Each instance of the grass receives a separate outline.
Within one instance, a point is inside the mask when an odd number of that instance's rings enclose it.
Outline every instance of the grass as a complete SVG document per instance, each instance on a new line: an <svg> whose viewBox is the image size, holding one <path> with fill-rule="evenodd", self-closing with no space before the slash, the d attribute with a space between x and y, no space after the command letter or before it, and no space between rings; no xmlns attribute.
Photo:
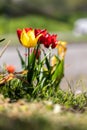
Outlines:
<svg viewBox="0 0 87 130"><path fill-rule="evenodd" d="M87 130L87 122L86 124L87 116L87 111L85 111L85 113L73 112L70 110L64 109L62 106L60 112L56 111L56 112L54 111L55 105L56 104L50 104L50 102L49 101L45 101L37 102L36 101L32 102L29 103L23 100L19 100L18 102L10 103L9 104L9 99L4 99L2 95L0 95L0 130L35 130L70 130ZM86 110L87 110L87 108L85 108Z"/></svg>
<svg viewBox="0 0 87 130"><path fill-rule="evenodd" d="M13 33L15 32L17 28L23 28L27 27L38 28L43 28L41 29L45 28L49 31L57 31L57 32L59 31L70 30L71 28L70 24L69 26L68 23L61 22L47 17L46 16L32 15L28 15L30 16L26 16L15 18L11 18L4 16L0 16L0 33L4 34L5 33Z"/></svg>
<svg viewBox="0 0 87 130"><path fill-rule="evenodd" d="M87 126L86 122L87 118L86 116L84 117L81 115L75 114L77 115L73 114L68 115L70 114L61 115L63 116L58 115L54 117L53 116L52 114L50 117L51 118L54 118L54 120L52 119L52 120L41 115L36 115L38 114L34 115L30 117L29 118L24 120L25 119L13 118L12 117L10 118L6 116L2 116L1 114L0 118L1 116L0 123L0 130L7 130L5 129L12 130L66 130L64 129L69 130L87 130ZM4 124L5 121L5 126Z"/></svg>
<svg viewBox="0 0 87 130"><path fill-rule="evenodd" d="M59 36L60 41L61 39L67 41L68 43L79 42L87 42L87 36L85 35L76 36L73 31L74 25L75 16L76 15L72 16L72 20L70 17L70 20L67 22L60 21L49 18L45 16L36 15L32 15L20 17L14 18L7 17L2 15L1 17L0 15L0 39L4 37L7 40L11 39L11 40L13 44L18 43L18 40L16 35L16 31L18 28L22 28L21 29L26 27L39 28L43 29L47 29L48 31L53 33L54 32L58 34Z"/></svg>

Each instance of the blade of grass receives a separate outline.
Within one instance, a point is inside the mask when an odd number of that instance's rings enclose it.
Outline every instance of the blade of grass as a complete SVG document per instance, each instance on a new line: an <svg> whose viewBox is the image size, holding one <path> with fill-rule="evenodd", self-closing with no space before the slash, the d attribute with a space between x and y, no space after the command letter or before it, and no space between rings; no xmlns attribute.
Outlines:
<svg viewBox="0 0 87 130"><path fill-rule="evenodd" d="M0 58L1 57L9 45L11 41L10 39L8 42L3 48L0 54Z"/></svg>

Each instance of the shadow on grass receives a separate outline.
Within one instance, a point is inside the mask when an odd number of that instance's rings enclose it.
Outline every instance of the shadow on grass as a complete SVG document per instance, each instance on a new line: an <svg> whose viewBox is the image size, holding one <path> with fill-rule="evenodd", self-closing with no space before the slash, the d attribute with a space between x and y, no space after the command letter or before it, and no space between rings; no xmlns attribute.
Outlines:
<svg viewBox="0 0 87 130"><path fill-rule="evenodd" d="M37 116L33 117L35 116L30 117L26 119L21 118L23 119L21 119L13 117L8 117L4 115L0 115L0 130L52 130L52 126L51 126L49 121L47 119Z"/></svg>
<svg viewBox="0 0 87 130"><path fill-rule="evenodd" d="M0 115L0 130L87 130L87 126L86 122L83 123L78 120L76 121L77 118L75 118L75 121L73 117L71 118L70 118L66 116L65 117L61 116L62 117L58 116L57 118L52 117L50 117L54 119L55 120L54 121L42 116L34 115L28 118L20 118L22 119L15 117L9 117L4 115Z"/></svg>

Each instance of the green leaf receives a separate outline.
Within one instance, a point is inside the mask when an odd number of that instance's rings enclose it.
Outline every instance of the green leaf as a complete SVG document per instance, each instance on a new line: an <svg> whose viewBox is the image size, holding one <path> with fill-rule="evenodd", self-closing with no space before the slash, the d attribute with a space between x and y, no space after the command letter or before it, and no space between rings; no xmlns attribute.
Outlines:
<svg viewBox="0 0 87 130"><path fill-rule="evenodd" d="M33 64L35 56L34 52L33 52L27 57L29 58L28 60L29 64L28 62L29 66L31 66Z"/></svg>
<svg viewBox="0 0 87 130"><path fill-rule="evenodd" d="M52 76L52 80L57 80L59 83L64 75L64 60L62 60L62 62L61 60L59 64L57 64L55 71Z"/></svg>
<svg viewBox="0 0 87 130"><path fill-rule="evenodd" d="M48 71L50 68L50 61L48 59L46 54L44 50L43 51L45 59L45 61ZM49 53L48 53L49 55L51 54Z"/></svg>
<svg viewBox="0 0 87 130"><path fill-rule="evenodd" d="M26 64L22 56L21 55L19 50L17 48L18 55L20 59L22 68L26 68Z"/></svg>
<svg viewBox="0 0 87 130"><path fill-rule="evenodd" d="M32 53L30 53L32 54L28 56L28 70L27 79L30 84L32 83L32 78L34 74L34 70L35 66L36 57L38 49L37 47L36 54L35 56L34 51L34 49Z"/></svg>

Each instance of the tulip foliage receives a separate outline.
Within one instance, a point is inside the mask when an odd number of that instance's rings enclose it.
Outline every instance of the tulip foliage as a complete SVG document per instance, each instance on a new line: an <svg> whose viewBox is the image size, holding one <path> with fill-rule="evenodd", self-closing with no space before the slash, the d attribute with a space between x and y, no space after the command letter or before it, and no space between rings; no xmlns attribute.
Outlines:
<svg viewBox="0 0 87 130"><path fill-rule="evenodd" d="M21 60L22 66L24 70L27 70L26 78L28 85L28 91L30 95L37 95L35 96L42 94L43 90L45 94L46 91L53 92L51 91L56 91L58 87L60 82L64 75L64 60L66 49L66 42L58 41L57 39L57 35L48 33L48 32L45 28L44 30L38 29L26 28L24 29L18 29L17 32L18 37L21 44L22 45L24 46L27 52L27 62L23 59L19 50L18 51L19 56ZM52 50L53 51L57 52L54 54L52 54Z"/></svg>

